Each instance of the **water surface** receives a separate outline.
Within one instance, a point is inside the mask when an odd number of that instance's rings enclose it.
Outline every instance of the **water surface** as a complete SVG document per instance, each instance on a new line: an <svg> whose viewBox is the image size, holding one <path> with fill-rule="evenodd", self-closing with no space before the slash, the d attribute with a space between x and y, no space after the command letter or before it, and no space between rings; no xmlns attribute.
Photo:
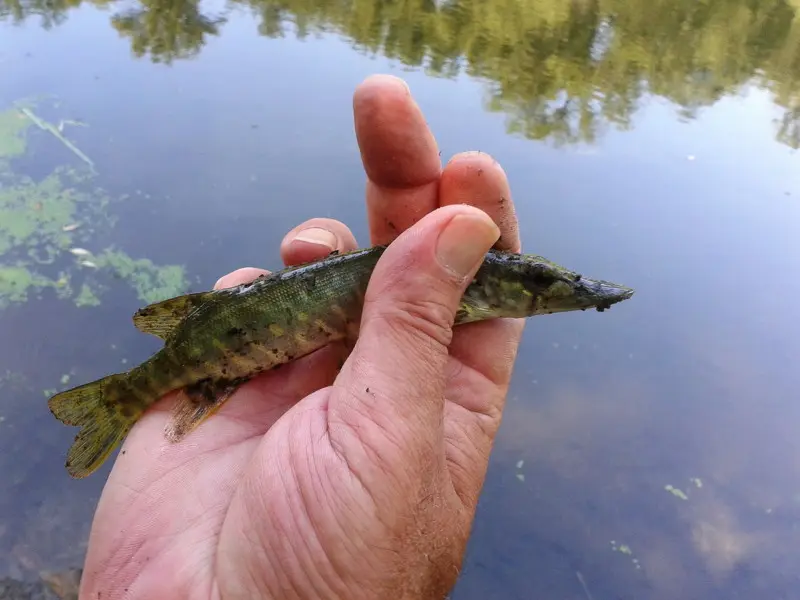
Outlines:
<svg viewBox="0 0 800 600"><path fill-rule="evenodd" d="M453 596L459 600L499 598L794 598L800 513L800 453L795 303L800 294L798 239L800 212L800 14L792 2L593 0L382 2L263 1L5 2L0 3L0 114L19 119L14 102L25 102L47 121L80 120L88 126L64 124L64 134L96 164L96 174L54 136L29 125L22 148L6 142L20 122L0 117L0 273L0 461L6 491L0 498L0 576L33 577L38 571L80 565L90 520L110 464L88 480L70 481L62 462L75 431L56 422L47 411L45 392L101 376L148 355L158 343L133 329L129 316L148 299L183 289L208 289L220 275L243 265L279 267L278 245L286 230L315 215L346 221L363 245L368 241L363 204L364 176L353 131L350 99L355 85L374 72L395 73L407 79L438 140L444 160L461 150L478 149L495 155L510 176L525 247L582 271L637 287L634 299L606 313L556 315L529 321L460 582ZM83 266L66 249L77 244L99 256L99 269ZM73 217L85 224L72 232L61 231Z"/></svg>

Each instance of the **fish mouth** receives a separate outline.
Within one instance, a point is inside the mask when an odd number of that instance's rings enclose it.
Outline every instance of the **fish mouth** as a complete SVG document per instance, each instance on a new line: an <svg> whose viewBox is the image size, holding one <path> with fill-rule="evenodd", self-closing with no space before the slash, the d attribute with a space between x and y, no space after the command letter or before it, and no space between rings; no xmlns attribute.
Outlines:
<svg viewBox="0 0 800 600"><path fill-rule="evenodd" d="M598 312L602 312L615 304L631 298L634 294L634 289L610 282L585 278L581 278L578 282L575 282L575 292L574 299L577 305L576 308L583 310L590 308L595 308Z"/></svg>
<svg viewBox="0 0 800 600"><path fill-rule="evenodd" d="M537 314L547 314L592 309L602 312L614 305L630 298L634 295L634 290L628 287L602 280L583 277L576 275L560 279L551 289L551 293L537 301L538 307Z"/></svg>

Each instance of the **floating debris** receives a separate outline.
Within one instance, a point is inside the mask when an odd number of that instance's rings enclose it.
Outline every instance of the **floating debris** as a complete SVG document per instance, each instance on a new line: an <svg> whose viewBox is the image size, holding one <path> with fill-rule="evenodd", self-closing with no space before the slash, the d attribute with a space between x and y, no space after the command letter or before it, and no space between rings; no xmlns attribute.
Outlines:
<svg viewBox="0 0 800 600"><path fill-rule="evenodd" d="M628 545L624 544L617 544L615 540L611 540L610 543L613 550L629 556L631 557L631 561L637 570L642 568L639 561L634 555L632 549Z"/></svg>
<svg viewBox="0 0 800 600"><path fill-rule="evenodd" d="M681 490L675 487L670 484L664 486L665 490L669 492L673 495L683 500L688 500L688 496Z"/></svg>
<svg viewBox="0 0 800 600"><path fill-rule="evenodd" d="M93 172L95 170L95 166L92 160L76 147L73 143L63 136L61 130L65 121L62 121L60 128L55 126L34 114L30 108L21 106L20 111L26 116L36 125L42 130L50 132L78 157L89 165Z"/></svg>
<svg viewBox="0 0 800 600"><path fill-rule="evenodd" d="M589 600L593 600L593 596L592 596L584 579L580 571L576 571L575 574L582 587L587 599Z"/></svg>
<svg viewBox="0 0 800 600"><path fill-rule="evenodd" d="M88 125L85 122L78 120L62 119L57 127L58 131L63 133L65 125L69 125L85 127Z"/></svg>
<svg viewBox="0 0 800 600"><path fill-rule="evenodd" d="M615 540L611 540L610 543L613 550L623 553L623 554L632 555L633 553L630 547L626 544L622 544L618 545Z"/></svg>
<svg viewBox="0 0 800 600"><path fill-rule="evenodd" d="M525 477L523 473L517 471L516 476L519 481L523 482L525 481ZM516 469L520 469L522 468L524 464L524 460L518 460L516 464Z"/></svg>

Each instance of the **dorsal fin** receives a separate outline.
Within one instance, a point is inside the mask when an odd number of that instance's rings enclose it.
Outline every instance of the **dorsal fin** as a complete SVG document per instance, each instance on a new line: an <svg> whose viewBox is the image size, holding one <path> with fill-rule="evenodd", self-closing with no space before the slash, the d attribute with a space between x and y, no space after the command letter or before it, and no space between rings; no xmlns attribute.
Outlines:
<svg viewBox="0 0 800 600"><path fill-rule="evenodd" d="M151 334L165 340L176 326L193 310L208 300L214 292L199 292L179 296L148 305L138 310L133 316L134 325L142 332Z"/></svg>

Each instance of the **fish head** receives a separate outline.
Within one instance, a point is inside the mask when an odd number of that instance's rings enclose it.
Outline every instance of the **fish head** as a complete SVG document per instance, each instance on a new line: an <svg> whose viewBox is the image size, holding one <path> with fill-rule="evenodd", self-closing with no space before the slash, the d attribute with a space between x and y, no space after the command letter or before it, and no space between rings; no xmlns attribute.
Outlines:
<svg viewBox="0 0 800 600"><path fill-rule="evenodd" d="M528 314L534 315L592 309L602 312L615 304L631 298L634 293L633 289L613 282L591 278L565 268L539 256L521 254L515 267L516 278L530 299Z"/></svg>

